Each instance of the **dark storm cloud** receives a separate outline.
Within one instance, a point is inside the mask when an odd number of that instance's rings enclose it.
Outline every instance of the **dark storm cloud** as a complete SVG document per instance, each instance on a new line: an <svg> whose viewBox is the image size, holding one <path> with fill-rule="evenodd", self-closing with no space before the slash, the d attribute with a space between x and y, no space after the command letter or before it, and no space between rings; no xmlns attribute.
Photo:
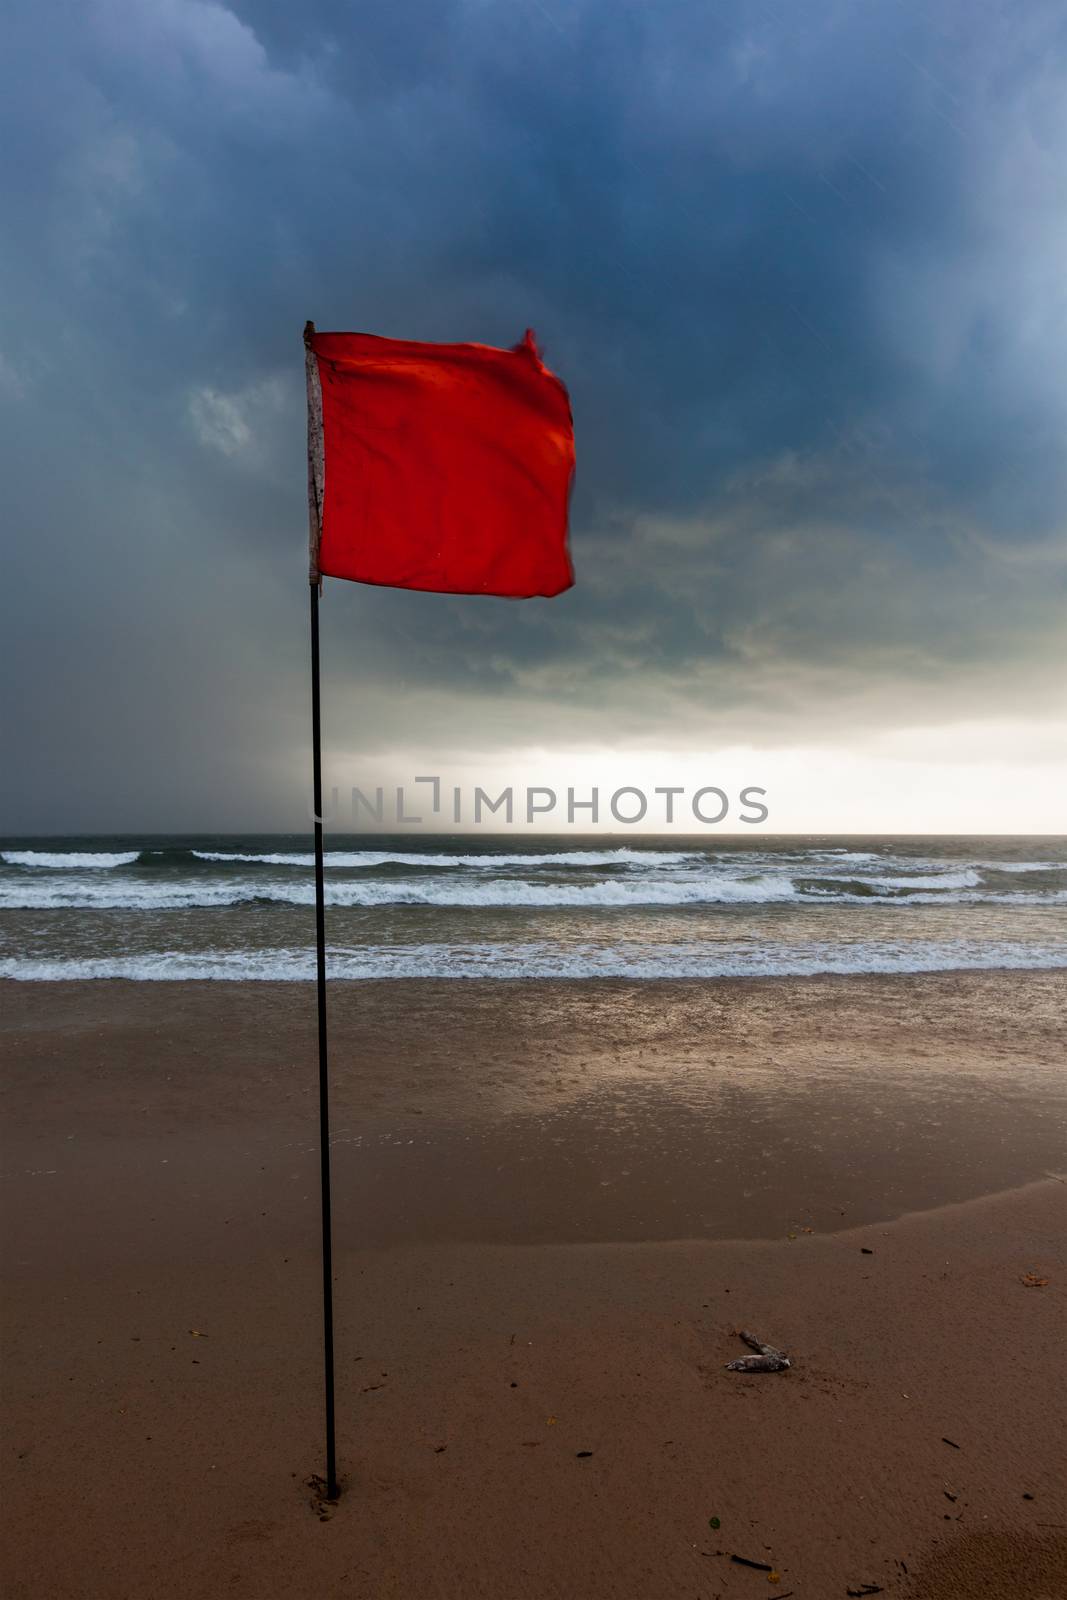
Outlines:
<svg viewBox="0 0 1067 1600"><path fill-rule="evenodd" d="M571 389L580 441L573 537L580 587L550 606L331 589L327 615L332 689L351 708L356 683L370 695L339 729L349 745L422 737L421 697L467 741L637 735L665 710L688 740L710 736L709 712L772 740L798 728L1042 706L1052 694L1064 600L1063 177L1067 40L1059 6L564 3L560 0L378 6L250 0L228 9L194 0L102 0L17 15L2 104L8 224L0 385L11 570L3 638L16 704L13 826L243 821L252 796L294 791L305 731L301 322L418 337L511 343L531 322Z"/></svg>

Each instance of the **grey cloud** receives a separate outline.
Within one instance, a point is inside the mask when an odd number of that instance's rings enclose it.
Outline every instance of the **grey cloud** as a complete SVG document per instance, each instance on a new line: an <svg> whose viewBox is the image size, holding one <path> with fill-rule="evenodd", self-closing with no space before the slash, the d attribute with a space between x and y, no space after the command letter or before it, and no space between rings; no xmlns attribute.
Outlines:
<svg viewBox="0 0 1067 1600"><path fill-rule="evenodd" d="M19 223L3 270L0 399L12 576L3 601L6 677L18 687L10 826L100 824L117 773L137 771L129 819L234 824L266 779L285 786L306 755L301 326L304 319L407 336L511 343L532 322L572 391L580 444L573 535L580 587L548 606L339 591L327 603L330 687L342 699L366 690L366 747L420 726L419 695L449 696L457 728L502 743L519 718L548 737L639 737L668 703L679 737L702 738L715 716L781 739L784 723L847 728L899 719L924 682L924 717L1050 700L1064 611L1063 150L1067 41L1060 7L802 5L457 4L407 3L367 10L322 0L296 9L277 0L99 0L53 21L22 0L1 104L7 213Z"/></svg>

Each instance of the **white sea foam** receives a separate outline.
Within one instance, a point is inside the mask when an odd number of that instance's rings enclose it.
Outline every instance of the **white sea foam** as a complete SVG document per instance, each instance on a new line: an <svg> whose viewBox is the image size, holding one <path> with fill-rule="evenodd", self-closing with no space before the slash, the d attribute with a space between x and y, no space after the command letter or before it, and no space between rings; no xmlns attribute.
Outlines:
<svg viewBox="0 0 1067 1600"><path fill-rule="evenodd" d="M557 866L649 866L678 865L703 858L704 852L669 852L621 848L604 851L568 851L510 854L495 852L463 854L443 854L424 852L362 851L325 851L326 868L356 869L395 865L437 868L461 867L494 869L504 867ZM267 866L289 866L311 868L315 858L310 852L258 854L193 850L192 854L199 859L221 863L235 862Z"/></svg>
<svg viewBox="0 0 1067 1600"><path fill-rule="evenodd" d="M863 851L852 851L842 848L829 848L824 850L815 849L804 853L807 857L814 858L826 857L836 861L873 861L883 859L873 852Z"/></svg>
<svg viewBox="0 0 1067 1600"><path fill-rule="evenodd" d="M861 881L873 887L891 889L930 889L947 890L976 888L982 880L976 871L946 871L925 875L921 874L892 876L876 876L864 877Z"/></svg>
<svg viewBox="0 0 1067 1600"><path fill-rule="evenodd" d="M1020 942L975 942L943 941L772 944L661 945L443 944L331 949L327 959L331 980L404 979L691 979L784 977L1067 968L1067 945L1030 945ZM126 979L136 981L309 981L314 979L314 957L308 950L163 951L131 956L53 959L0 958L0 979L31 981Z"/></svg>
<svg viewBox="0 0 1067 1600"><path fill-rule="evenodd" d="M429 905L447 907L611 908L729 904L764 904L793 900L797 893L790 878L765 876L743 879L708 874L670 880L607 880L583 884L544 883L510 880L467 883L444 880L415 883L378 882L333 884L330 891L333 904L354 906L384 904Z"/></svg>
<svg viewBox="0 0 1067 1600"><path fill-rule="evenodd" d="M367 879L327 882L326 904L341 908L420 906L450 909L630 909L666 907L765 906L785 904L850 905L977 905L1054 906L1067 903L1067 889L1003 892L955 884L974 875L945 875L935 879L919 877L869 880L874 893L860 894L843 882L840 888L807 882L807 874L797 873L802 889L786 874L733 875L712 871L657 878L650 875L575 883L543 882L503 878L426 877L419 879ZM34 877L0 882L0 909L47 910L71 909L157 912L220 908L255 904L310 906L314 901L314 882L244 877L212 882L64 877Z"/></svg>
<svg viewBox="0 0 1067 1600"><path fill-rule="evenodd" d="M256 899L256 891L250 884L230 881L216 884L200 885L190 882L119 881L80 879L76 877L35 879L16 882L0 881L0 910L52 910L65 909L162 911L233 906Z"/></svg>
<svg viewBox="0 0 1067 1600"><path fill-rule="evenodd" d="M977 862L978 866L983 869L1007 873L1067 872L1067 863L1051 861L1021 862L1006 860L988 860Z"/></svg>
<svg viewBox="0 0 1067 1600"><path fill-rule="evenodd" d="M0 851L0 858L6 865L54 870L104 869L130 865L137 861L140 852L49 852L32 850L20 851Z"/></svg>
<svg viewBox="0 0 1067 1600"><path fill-rule="evenodd" d="M707 875L686 880L608 879L586 884L536 883L523 880L475 880L450 879L341 881L326 884L327 905L350 908L383 906L575 908L706 905L747 903L755 905L794 900L797 892L788 877L740 879ZM314 885L310 880L296 883L232 880L219 883L141 882L107 884L71 879L64 882L0 884L0 909L93 909L172 910L219 907L259 902L305 906L314 904Z"/></svg>

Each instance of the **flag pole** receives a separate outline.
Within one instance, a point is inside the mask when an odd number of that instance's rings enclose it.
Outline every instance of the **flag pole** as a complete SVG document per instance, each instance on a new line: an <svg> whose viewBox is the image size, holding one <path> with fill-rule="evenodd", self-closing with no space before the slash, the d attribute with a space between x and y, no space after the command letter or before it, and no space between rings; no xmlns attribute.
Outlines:
<svg viewBox="0 0 1067 1600"><path fill-rule="evenodd" d="M313 794L318 1049L322 1263L323 1299L326 1499L335 1499L339 1492L336 1468L335 1429L333 1298L326 980L326 966L320 688L319 607L321 581L317 566L321 481L321 401L309 340L315 325L307 323L304 335L307 352L309 457L309 509L311 521L310 624L311 666Z"/></svg>

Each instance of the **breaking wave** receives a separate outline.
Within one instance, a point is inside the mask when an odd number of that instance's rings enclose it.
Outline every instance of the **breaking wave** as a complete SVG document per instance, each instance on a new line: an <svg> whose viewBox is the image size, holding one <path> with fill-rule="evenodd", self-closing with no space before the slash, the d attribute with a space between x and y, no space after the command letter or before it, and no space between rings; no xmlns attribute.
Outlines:
<svg viewBox="0 0 1067 1600"><path fill-rule="evenodd" d="M575 908L749 904L757 905L794 900L797 892L789 878L719 879L710 876L691 880L603 880L585 884L535 883L522 880L469 881L447 879L329 882L326 887L326 904L336 907L393 906ZM106 883L69 881L10 885L0 882L0 909L115 909L146 910L205 909L256 903L308 906L314 904L314 883L252 883L240 880L219 883L145 882Z"/></svg>
<svg viewBox="0 0 1067 1600"><path fill-rule="evenodd" d="M837 944L675 946L561 945L550 943L433 944L330 949L327 967L331 980L414 979L626 979L630 980L801 977L828 975L870 975L995 970L1067 969L1067 943L1050 946L962 941L877 941ZM312 982L316 971L312 952L295 949L208 951L161 951L133 956L0 959L0 979L43 982L99 980Z"/></svg>
<svg viewBox="0 0 1067 1600"><path fill-rule="evenodd" d="M0 850L0 858L5 865L53 870L107 869L131 865L138 860L140 852L51 852L31 850Z"/></svg>
<svg viewBox="0 0 1067 1600"><path fill-rule="evenodd" d="M920 874L904 876L870 876L863 881L874 888L920 890L949 890L975 888L982 882L979 873L971 870L956 872L944 872L926 875Z"/></svg>
<svg viewBox="0 0 1067 1600"><path fill-rule="evenodd" d="M660 869L591 877L538 876L535 856L494 858L507 864L522 861L531 877L492 876L486 872L327 878L326 904L340 908L421 906L442 908L611 909L805 905L980 905L1057 906L1067 903L1064 867L1058 867L1059 883L1025 889L995 881L987 884L974 869L861 875L851 867L848 876L819 869L731 870L725 864L694 867L688 855L666 860L661 852ZM0 875L0 910L129 910L134 911L209 910L246 905L309 906L314 902L313 877L241 871L236 861L228 874L105 874L77 871ZM419 855L419 865L442 865L442 858ZM474 858L485 868L491 858Z"/></svg>
<svg viewBox="0 0 1067 1600"><path fill-rule="evenodd" d="M604 851L564 851L541 853L507 853L447 854L364 850L356 851L325 851L326 867L354 869L394 865L406 866L487 868L541 866L637 866L678 865L701 858L704 852L666 852L621 848ZM270 853L258 854L195 850L190 853L200 860L222 863L231 862L269 866L313 867L313 853Z"/></svg>
<svg viewBox="0 0 1067 1600"><path fill-rule="evenodd" d="M331 976L338 978L702 978L1067 967L1067 840L865 839L669 836L332 836L325 858ZM305 980L312 976L313 857L305 835L10 837L0 853L0 977L37 981L67 978Z"/></svg>

